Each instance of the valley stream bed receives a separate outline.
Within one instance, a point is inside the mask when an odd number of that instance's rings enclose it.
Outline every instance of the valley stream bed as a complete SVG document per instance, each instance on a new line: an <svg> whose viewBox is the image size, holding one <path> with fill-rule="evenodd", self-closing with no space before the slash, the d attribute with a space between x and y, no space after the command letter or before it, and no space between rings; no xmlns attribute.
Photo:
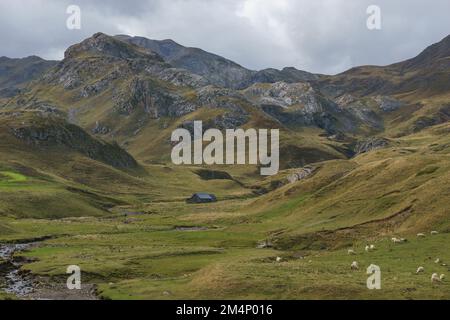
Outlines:
<svg viewBox="0 0 450 320"><path fill-rule="evenodd" d="M49 278L42 277L38 277L26 271L22 270L22 266L32 261L23 257L20 253L39 246L45 238L30 242L0 244L0 290L18 299L31 300L98 300L95 284L83 283L81 290L68 290L65 281L49 281Z"/></svg>
<svg viewBox="0 0 450 320"><path fill-rule="evenodd" d="M0 290L12 295L14 295L19 298L24 297L33 292L33 279L31 275L20 270L25 260L21 257L15 255L28 249L37 244L35 243L26 243L24 244L0 244Z"/></svg>

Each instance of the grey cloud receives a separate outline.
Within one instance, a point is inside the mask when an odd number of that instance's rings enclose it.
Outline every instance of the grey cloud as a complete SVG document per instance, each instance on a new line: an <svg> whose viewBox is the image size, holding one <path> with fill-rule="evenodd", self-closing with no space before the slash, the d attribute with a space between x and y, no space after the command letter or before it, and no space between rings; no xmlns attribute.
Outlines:
<svg viewBox="0 0 450 320"><path fill-rule="evenodd" d="M156 39L170 38L184 45L199 47L231 59L250 69L291 66L310 71L324 73L337 73L354 66L366 64L387 64L413 57L426 47L449 34L450 22L447 15L450 10L450 0L427 1L423 0L317 0L313 1L299 0L146 0L139 1L37 0L2 0L0 4L0 39L1 43L0 56L20 57L34 54L53 59L60 58L67 47L99 31L111 34L126 33ZM82 10L82 30L66 30L65 23L67 16L65 12L68 4L78 4ZM382 12L382 31L369 31L366 27L366 8L371 4L380 5Z"/></svg>

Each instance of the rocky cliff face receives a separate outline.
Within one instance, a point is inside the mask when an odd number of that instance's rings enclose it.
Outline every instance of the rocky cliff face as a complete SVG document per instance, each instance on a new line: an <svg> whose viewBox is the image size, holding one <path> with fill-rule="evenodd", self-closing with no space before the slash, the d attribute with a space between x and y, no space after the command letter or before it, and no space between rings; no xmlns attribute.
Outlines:
<svg viewBox="0 0 450 320"><path fill-rule="evenodd" d="M390 145L390 141L384 138L370 138L358 142L355 149L356 153L359 154L366 153L375 150L387 147Z"/></svg>
<svg viewBox="0 0 450 320"><path fill-rule="evenodd" d="M153 119L157 119L161 117L180 117L196 110L198 106L188 101L180 94L166 90L153 80L143 77L136 76L132 78L128 84L119 94L115 99L115 106L119 113L128 115L139 109L143 111Z"/></svg>
<svg viewBox="0 0 450 320"><path fill-rule="evenodd" d="M262 110L286 125L314 126L323 129L330 134L335 134L340 131L349 132L356 131L363 122L375 129L376 125L371 122L367 117L363 116L359 109L347 108L343 108L335 101L324 96L321 91L308 82L288 83L282 82L278 82L273 84L256 84L244 90L244 94L248 99L262 108Z"/></svg>
<svg viewBox="0 0 450 320"><path fill-rule="evenodd" d="M280 82L295 83L309 81L314 81L320 79L320 76L315 74L300 70L298 70L292 67L288 67L281 70L271 68L262 70L254 73L248 82L248 84L261 83L273 83Z"/></svg>

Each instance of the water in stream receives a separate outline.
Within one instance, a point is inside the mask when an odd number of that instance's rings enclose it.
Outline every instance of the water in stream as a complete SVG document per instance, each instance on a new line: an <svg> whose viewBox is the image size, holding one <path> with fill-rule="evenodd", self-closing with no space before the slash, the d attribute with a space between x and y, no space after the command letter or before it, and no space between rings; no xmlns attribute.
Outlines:
<svg viewBox="0 0 450 320"><path fill-rule="evenodd" d="M0 289L7 293L22 297L30 294L33 290L33 280L30 276L20 271L20 267L22 266L22 259L14 256L17 253L26 250L31 247L33 243L27 244L10 244L0 245L0 275L2 279L0 281Z"/></svg>

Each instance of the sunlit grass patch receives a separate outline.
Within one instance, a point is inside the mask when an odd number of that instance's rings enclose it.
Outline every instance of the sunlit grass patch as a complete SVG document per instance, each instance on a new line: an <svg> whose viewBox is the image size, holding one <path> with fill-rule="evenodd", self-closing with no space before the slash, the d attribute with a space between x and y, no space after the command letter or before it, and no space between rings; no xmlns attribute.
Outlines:
<svg viewBox="0 0 450 320"><path fill-rule="evenodd" d="M0 171L0 186L3 184L26 182L28 180L26 176L23 175L15 172L9 171Z"/></svg>

